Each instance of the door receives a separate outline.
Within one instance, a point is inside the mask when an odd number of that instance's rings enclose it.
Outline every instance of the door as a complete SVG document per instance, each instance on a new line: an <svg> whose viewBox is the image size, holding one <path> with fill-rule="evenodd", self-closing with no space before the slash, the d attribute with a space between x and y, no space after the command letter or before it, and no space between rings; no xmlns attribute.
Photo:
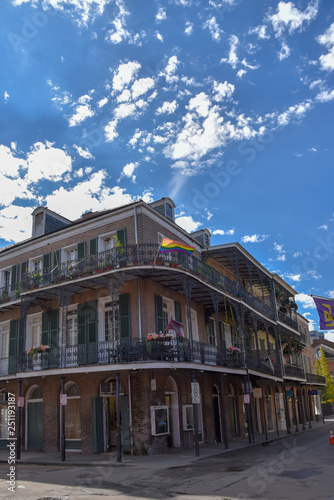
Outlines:
<svg viewBox="0 0 334 500"><path fill-rule="evenodd" d="M237 423L236 416L235 399L233 395L229 395L228 399L229 403L229 407L230 425L232 439L237 437Z"/></svg>
<svg viewBox="0 0 334 500"><path fill-rule="evenodd" d="M169 432L167 436L167 445L168 447L172 447L173 446L172 431L171 409L171 395L169 394L165 394L165 404L168 408L169 427Z"/></svg>
<svg viewBox="0 0 334 500"><path fill-rule="evenodd" d="M28 451L42 451L43 447L43 402L32 402L28 401L27 407L28 419Z"/></svg>

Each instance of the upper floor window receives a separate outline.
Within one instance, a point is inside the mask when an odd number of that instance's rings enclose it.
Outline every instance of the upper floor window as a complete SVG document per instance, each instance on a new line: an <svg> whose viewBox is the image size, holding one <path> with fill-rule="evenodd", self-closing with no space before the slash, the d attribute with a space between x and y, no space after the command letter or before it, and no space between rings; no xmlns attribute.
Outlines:
<svg viewBox="0 0 334 500"><path fill-rule="evenodd" d="M64 261L66 262L75 260L77 257L77 247L75 244L74 246L63 249L62 261Z"/></svg>
<svg viewBox="0 0 334 500"><path fill-rule="evenodd" d="M69 346L77 345L78 338L77 331L78 333L77 322L77 311L78 310L74 309L72 310L68 310L67 312L66 323L66 347L71 347Z"/></svg>
<svg viewBox="0 0 334 500"><path fill-rule="evenodd" d="M27 348L34 347L41 345L41 340L42 320L42 316L43 315L40 314L36 315L28 316L27 321Z"/></svg>
<svg viewBox="0 0 334 500"><path fill-rule="evenodd" d="M172 218L173 218L173 213L172 206L168 203L165 204L166 215L167 217Z"/></svg>
<svg viewBox="0 0 334 500"><path fill-rule="evenodd" d="M102 252L110 250L116 246L117 246L118 241L115 230L113 232L99 236L98 241L98 246L99 252Z"/></svg>
<svg viewBox="0 0 334 500"><path fill-rule="evenodd" d="M11 277L11 271L9 270L4 270L2 273L2 287L6 289L8 289L10 285Z"/></svg>
<svg viewBox="0 0 334 500"><path fill-rule="evenodd" d="M118 319L118 304L116 304L114 308L112 302L108 302L105 304L104 319L104 337L105 341L108 341L115 340L116 332L116 327Z"/></svg>
<svg viewBox="0 0 334 500"><path fill-rule="evenodd" d="M9 333L10 323L8 322L6 323L0 324L0 335L1 337L0 342L1 340L0 346L1 350L0 357L1 358L3 359L8 357L9 337Z"/></svg>
<svg viewBox="0 0 334 500"><path fill-rule="evenodd" d="M216 344L215 325L214 319L210 318L209 317L207 325L208 339L208 344L215 346Z"/></svg>

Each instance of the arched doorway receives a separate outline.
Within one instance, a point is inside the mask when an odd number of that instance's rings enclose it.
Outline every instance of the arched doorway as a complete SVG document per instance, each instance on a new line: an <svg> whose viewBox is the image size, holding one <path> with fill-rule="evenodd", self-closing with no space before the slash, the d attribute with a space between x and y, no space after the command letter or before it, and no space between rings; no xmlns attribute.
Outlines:
<svg viewBox="0 0 334 500"><path fill-rule="evenodd" d="M181 447L180 436L179 411L178 396L178 392L177 385L175 381L172 377L168 377L165 387L165 404L168 408L169 422L169 433L167 437L167 443L168 447Z"/></svg>
<svg viewBox="0 0 334 500"><path fill-rule="evenodd" d="M221 423L220 414L219 393L217 388L214 384L212 393L213 409L214 428L215 434L215 442L220 444L221 440L221 430L220 421Z"/></svg>
<svg viewBox="0 0 334 500"><path fill-rule="evenodd" d="M26 449L29 451L42 451L43 447L43 397L41 389L38 385L33 385L29 390L27 394L27 400L26 413L27 417L26 424Z"/></svg>

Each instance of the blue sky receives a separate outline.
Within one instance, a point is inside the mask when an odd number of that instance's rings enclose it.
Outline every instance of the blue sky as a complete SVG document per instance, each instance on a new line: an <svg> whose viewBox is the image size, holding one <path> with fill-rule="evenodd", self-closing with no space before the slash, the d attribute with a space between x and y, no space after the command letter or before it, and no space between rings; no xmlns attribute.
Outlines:
<svg viewBox="0 0 334 500"><path fill-rule="evenodd" d="M0 84L0 241L2 246L31 237L31 212L37 205L45 205L73 220L86 211L110 208L141 198L148 202L169 195L177 205L177 222L189 232L206 226L212 233L212 245L238 241L268 269L279 274L298 291L299 311L311 321L311 328L318 329L318 317L309 294L334 297L333 269L334 261L333 150L334 88L334 4L328 1L201 0L0 0L1 73ZM328 333L328 338L334 341L334 333Z"/></svg>

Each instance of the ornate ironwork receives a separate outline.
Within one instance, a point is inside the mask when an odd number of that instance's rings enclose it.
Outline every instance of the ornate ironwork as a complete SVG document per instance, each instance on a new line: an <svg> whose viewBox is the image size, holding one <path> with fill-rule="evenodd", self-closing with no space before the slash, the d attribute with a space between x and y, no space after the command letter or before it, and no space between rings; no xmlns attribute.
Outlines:
<svg viewBox="0 0 334 500"><path fill-rule="evenodd" d="M317 384L326 386L326 380L324 376L314 374L310 373L306 373L306 381L309 383L319 385Z"/></svg>
<svg viewBox="0 0 334 500"><path fill-rule="evenodd" d="M288 365L284 365L285 378L286 377L291 377L305 380L306 378L304 369L300 367L296 366Z"/></svg>

